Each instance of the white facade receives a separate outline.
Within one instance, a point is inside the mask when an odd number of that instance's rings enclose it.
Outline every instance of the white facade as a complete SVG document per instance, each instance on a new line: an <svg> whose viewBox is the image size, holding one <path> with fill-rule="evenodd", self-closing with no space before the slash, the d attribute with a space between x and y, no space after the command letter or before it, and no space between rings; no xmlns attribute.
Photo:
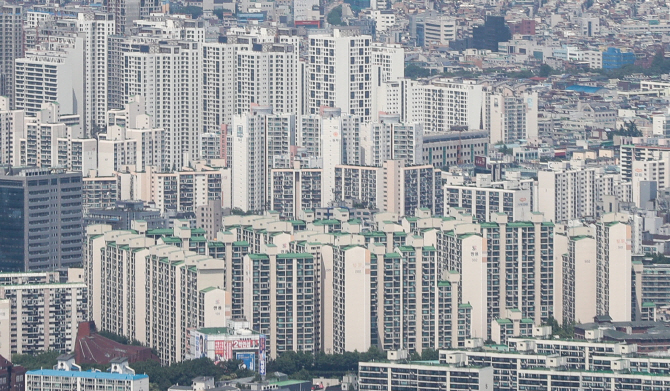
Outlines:
<svg viewBox="0 0 670 391"><path fill-rule="evenodd" d="M495 144L499 142L510 143L520 140L536 139L538 136L538 96L536 92L523 92L515 91L509 88L503 88L498 93L494 92L488 96L490 112L490 140L491 144Z"/></svg>
<svg viewBox="0 0 670 391"><path fill-rule="evenodd" d="M629 215L612 213L603 216L602 221L596 225L596 238L598 245L596 261L597 265L597 315L607 314L615 321L631 321L631 297L632 291L631 272L632 268L631 251L631 227L627 224Z"/></svg>
<svg viewBox="0 0 670 391"><path fill-rule="evenodd" d="M89 306L92 310L90 316L101 330L109 331L138 341L157 350L162 363L182 362L188 352L188 330L192 328L213 327L225 324L227 295L223 288L225 272L224 260L214 258L171 245L163 244L167 239L156 240L144 235L147 226L133 225L141 233L137 234L126 231L112 231L109 225L92 225L87 227L87 249L84 264L86 282L89 288ZM191 232L187 225L174 228L176 237L183 241L190 239Z"/></svg>
<svg viewBox="0 0 670 391"><path fill-rule="evenodd" d="M231 144L232 158L232 202L234 208L239 208L245 211L263 211L268 209L269 203L270 170L274 168L290 168L290 153L289 148L292 140L295 136L295 116L288 114L272 114L272 108L262 106L253 109L251 113L235 116L228 140Z"/></svg>
<svg viewBox="0 0 670 391"><path fill-rule="evenodd" d="M108 45L108 36L113 35L116 28L113 13L79 13L76 22L77 30L85 36L84 48L85 54L84 58L85 64L85 100L84 104L85 112L81 113L86 134L90 135L96 129L104 128L106 124L106 116L108 108L108 63L107 59Z"/></svg>
<svg viewBox="0 0 670 391"><path fill-rule="evenodd" d="M181 41L169 43L149 45L149 52L131 53L124 54L127 65L124 76L127 98L136 95L143 96L146 113L153 118L153 126L166 130L164 147L165 165L172 170L178 170L199 158L200 135L203 131L201 95L202 80L201 59L201 43Z"/></svg>
<svg viewBox="0 0 670 391"><path fill-rule="evenodd" d="M17 149L18 138L21 134L24 127L25 114L23 110L9 110L9 104L10 102L8 97L0 97L0 164L7 165L17 165L16 161L19 157L14 154Z"/></svg>
<svg viewBox="0 0 670 391"><path fill-rule="evenodd" d="M380 167L386 160L405 160L408 165L418 165L423 163L423 128L421 124L401 123L399 115L380 115L379 120L362 125L361 140L361 148L363 152L363 157L362 164L372 166Z"/></svg>
<svg viewBox="0 0 670 391"><path fill-rule="evenodd" d="M22 273L0 273L0 325L0 354L9 357L13 354L30 354L48 350L73 351L77 332L78 323L87 319L86 285L83 281L83 269L70 269L68 283L61 283L57 272Z"/></svg>
<svg viewBox="0 0 670 391"><path fill-rule="evenodd" d="M307 108L307 114L317 114L323 106L341 108L344 113L360 116L365 121L371 120L372 108L373 81L374 75L371 54L371 45L372 37L364 35L359 35L356 31L335 29L331 35L321 34L309 36L309 58Z"/></svg>
<svg viewBox="0 0 670 391"><path fill-rule="evenodd" d="M16 60L15 75L15 105L17 109L24 109L27 115L36 115L41 108L42 103L58 102L62 113L84 115L85 105L85 70L84 66L85 48L85 39L81 36L74 36L70 37L52 37L49 42L43 43L45 50L33 50L26 53L25 57Z"/></svg>

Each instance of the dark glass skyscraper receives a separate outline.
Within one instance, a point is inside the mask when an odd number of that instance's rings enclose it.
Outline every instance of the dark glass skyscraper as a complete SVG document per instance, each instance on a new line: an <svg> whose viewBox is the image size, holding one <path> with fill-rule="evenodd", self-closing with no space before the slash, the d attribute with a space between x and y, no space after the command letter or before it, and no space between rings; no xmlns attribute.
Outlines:
<svg viewBox="0 0 670 391"><path fill-rule="evenodd" d="M490 50L494 52L498 52L498 43L509 41L511 38L510 30L506 24L503 16L493 16L489 15L485 17L485 24L473 27L473 33L472 46L477 49Z"/></svg>
<svg viewBox="0 0 670 391"><path fill-rule="evenodd" d="M0 174L0 271L25 271L62 269L82 263L83 218L82 205L82 173L67 173L61 170L32 168L27 169L3 168Z"/></svg>

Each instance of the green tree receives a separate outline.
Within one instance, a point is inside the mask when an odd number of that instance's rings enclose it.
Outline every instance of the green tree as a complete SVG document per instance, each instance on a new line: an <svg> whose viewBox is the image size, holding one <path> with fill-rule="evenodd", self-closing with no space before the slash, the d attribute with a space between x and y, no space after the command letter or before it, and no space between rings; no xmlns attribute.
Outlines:
<svg viewBox="0 0 670 391"><path fill-rule="evenodd" d="M432 70L419 66L415 64L409 63L405 68L404 73L405 77L413 79L422 78L428 77L432 75Z"/></svg>
<svg viewBox="0 0 670 391"><path fill-rule="evenodd" d="M552 67L547 64L542 64L539 69L539 76L542 77L547 77L553 74L554 70Z"/></svg>
<svg viewBox="0 0 670 391"><path fill-rule="evenodd" d="M28 370L47 369L52 369L57 363L57 358L61 353L57 351L48 351L46 352L42 352L35 354L16 354L12 355L12 363L16 365L20 365Z"/></svg>
<svg viewBox="0 0 670 391"><path fill-rule="evenodd" d="M342 20L342 7L341 5L334 8L328 13L327 17L327 21L329 24L338 26L340 25L344 25L343 21Z"/></svg>

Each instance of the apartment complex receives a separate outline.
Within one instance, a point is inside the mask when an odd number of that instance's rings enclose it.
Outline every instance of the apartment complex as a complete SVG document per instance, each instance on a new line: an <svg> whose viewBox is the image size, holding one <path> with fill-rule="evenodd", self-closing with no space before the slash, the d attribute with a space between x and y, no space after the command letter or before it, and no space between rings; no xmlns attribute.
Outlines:
<svg viewBox="0 0 670 391"><path fill-rule="evenodd" d="M85 276L88 287L89 315L101 329L134 339L156 349L163 363L182 362L188 350L188 329L217 326L226 323L226 304L230 299L224 289L225 261L207 255L208 243L201 230L190 229L187 222L178 224L172 231L148 230L146 223L136 221L133 227L138 233L130 231L113 231L109 225L90 225L87 229L86 257L84 263Z"/></svg>

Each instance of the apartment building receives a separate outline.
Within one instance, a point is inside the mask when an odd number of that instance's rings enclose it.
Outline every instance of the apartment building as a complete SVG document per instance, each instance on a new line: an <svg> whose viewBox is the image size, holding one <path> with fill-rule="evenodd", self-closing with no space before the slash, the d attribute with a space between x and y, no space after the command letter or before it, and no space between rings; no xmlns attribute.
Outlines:
<svg viewBox="0 0 670 391"><path fill-rule="evenodd" d="M153 126L165 131L164 153L166 166L173 170L178 170L199 158L199 147L200 135L203 131L202 120L201 88L202 66L201 43L190 41L169 41L164 43L145 45L140 52L124 52L125 68L123 80L125 87L124 96L129 97L137 95L143 96L146 112L153 120Z"/></svg>
<svg viewBox="0 0 670 391"><path fill-rule="evenodd" d="M319 208L324 205L323 198L323 194L327 189L322 182L323 180L323 169L307 169L295 168L293 169L275 169L271 170L271 181L270 206L271 210L279 212L283 216L290 218L297 218L302 210Z"/></svg>
<svg viewBox="0 0 670 391"><path fill-rule="evenodd" d="M522 319L531 319L536 325L553 315L554 296L553 291L553 253L553 224L544 222L542 214L533 214L530 221L508 223L506 214L497 214L491 222L476 224L471 223L471 217L451 218L448 224L437 233L437 249L439 259L446 264L447 270L456 270L468 284L461 285L463 301L472 304L472 335L490 335L490 326L495 319L508 317L508 310L512 311L519 310Z"/></svg>
<svg viewBox="0 0 670 391"><path fill-rule="evenodd" d="M106 11L112 13L115 23L115 34L122 34L130 32L135 20L143 19L148 17L153 13L160 12L161 8L160 2L156 0L147 1L133 0L111 0L105 4Z"/></svg>
<svg viewBox="0 0 670 391"><path fill-rule="evenodd" d="M534 139L538 137L538 97L537 92L523 91L515 91L515 89L505 86L493 90L488 96L488 108L490 112L489 116L491 133L490 141L493 145L500 142L507 143L511 143L520 140Z"/></svg>
<svg viewBox="0 0 670 391"><path fill-rule="evenodd" d="M363 152L363 165L379 167L387 160L405 160L408 165L418 165L423 164L423 128L420 124L400 123L400 117L397 113L392 115L380 115L379 120L364 124L361 130L361 148Z"/></svg>
<svg viewBox="0 0 670 391"><path fill-rule="evenodd" d="M490 221L496 214L503 213L508 216L508 221L522 221L530 219L535 203L533 197L535 190L532 183L515 180L510 180L502 182L491 182L491 174L477 174L474 182L465 183L462 177L450 177L444 187L445 214L449 214L450 210L455 208L466 213L473 215L478 221Z"/></svg>
<svg viewBox="0 0 670 391"><path fill-rule="evenodd" d="M6 169L0 175L0 219L3 223L0 229L0 250L4 255L0 268L4 271L29 271L61 269L82 263L82 173L72 173L54 169L26 168L24 169Z"/></svg>
<svg viewBox="0 0 670 391"><path fill-rule="evenodd" d="M69 351L74 349L78 323L87 319L86 286L83 282L83 269L69 269L67 282L60 282L59 272L4 273L0 274L0 311L5 315L0 322L0 355L9 357L13 354L32 354L48 350Z"/></svg>
<svg viewBox="0 0 670 391"><path fill-rule="evenodd" d="M4 32L0 38L0 46L4 49L0 56L0 96L8 98L8 104L6 110L13 109L14 105L13 99L14 95L14 63L15 59L23 57L24 53L23 36L23 21L24 13L21 5L3 4L0 10L0 30Z"/></svg>
<svg viewBox="0 0 670 391"><path fill-rule="evenodd" d="M150 173L152 188L150 199L139 198L147 202L153 202L160 211L194 212L198 207L205 206L211 201L216 201L223 207L229 207L231 200L230 189L231 179L230 170L197 165L195 169L179 171L170 173ZM138 177L147 176L137 173ZM148 182L148 178L144 178L144 183Z"/></svg>
<svg viewBox="0 0 670 391"><path fill-rule="evenodd" d="M88 177L82 178L82 205L83 213L86 215L90 209L107 209L115 206L116 201L120 199L119 184L116 176L104 177L99 177L95 175Z"/></svg>
<svg viewBox="0 0 670 391"><path fill-rule="evenodd" d="M85 388L94 391L102 391L117 387L121 387L129 391L141 391L149 388L149 377L145 374L136 374L134 370L128 366L128 360L123 358L112 360L110 369L105 372L94 370L82 371L80 367L74 363L74 354L64 354L58 357L58 362L53 369L41 369L26 372L25 377L26 390L35 391L39 390L52 391L60 390L65 391L73 391Z"/></svg>
<svg viewBox="0 0 670 391"><path fill-rule="evenodd" d="M133 227L137 231L113 231L109 225L92 225L87 227L86 257L84 263L84 272L87 285L90 316L101 329L136 340L156 349L163 363L181 362L188 352L188 330L192 328L215 327L226 323L226 303L230 300L224 290L225 261L206 255L207 240L195 240L200 234L182 223L174 227L174 236L162 236L162 231L148 230L146 223L136 222Z"/></svg>
<svg viewBox="0 0 670 391"><path fill-rule="evenodd" d="M70 114L84 115L85 89L85 76L84 61L86 40L84 36L72 35L59 37L49 37L47 41L42 43L40 49L30 50L25 53L25 57L16 59L14 88L15 94L15 108L25 110L26 114L34 116L41 110L42 103L59 102L61 106L61 113Z"/></svg>
<svg viewBox="0 0 670 391"><path fill-rule="evenodd" d="M581 341L545 340L533 338L512 338L509 350L495 350L482 346L480 339L468 340L468 350L440 350L438 363L414 362L401 361L406 356L401 352L390 354L390 362L359 363L359 389L370 390L382 389L407 390L437 389L446 383L449 389L493 389L507 391L541 388L545 389L558 387L567 390L595 389L599 390L622 389L633 389L641 385L655 386L661 389L670 376L666 367L668 359L636 356L636 346L617 343L602 343L594 341ZM458 370L457 374L469 380L466 386L453 385L453 372ZM481 372L477 375L477 370L491 370L489 384L481 386Z"/></svg>
<svg viewBox="0 0 670 391"><path fill-rule="evenodd" d="M394 391L405 390L438 390L443 388L450 389L489 390L493 388L493 367L465 367L459 361L452 364L414 363L407 364L378 362L360 362L358 372L358 390L390 390Z"/></svg>
<svg viewBox="0 0 670 391"><path fill-rule="evenodd" d="M17 165L15 162L17 158L15 155L17 139L20 135L24 127L25 113L23 110L10 110L10 98L6 96L0 96L0 164L7 165Z"/></svg>
<svg viewBox="0 0 670 391"><path fill-rule="evenodd" d="M382 169L375 167L358 166L348 165L340 165L335 167L335 185L333 188L333 195L334 201L339 202L351 203L352 205L361 206L367 208L375 209L380 207L383 199L383 194L381 186L382 178Z"/></svg>
<svg viewBox="0 0 670 391"><path fill-rule="evenodd" d="M632 316L631 299L632 286L631 275L632 271L631 256L631 227L628 223L629 218L627 214L611 213L603 216L601 221L596 224L596 239L597 243L596 264L596 278L598 283L596 293L596 307L597 315L608 315L615 321L630 321Z"/></svg>
<svg viewBox="0 0 670 391"><path fill-rule="evenodd" d="M232 206L247 211L268 211L271 180L270 169L290 167L290 149L291 141L295 136L295 116L288 114L273 114L271 107L259 106L252 108L250 113L234 117L232 130L229 137L229 143L232 154Z"/></svg>
<svg viewBox="0 0 670 391"><path fill-rule="evenodd" d="M127 99L124 80L125 68L125 53L146 51L150 45L158 43L162 39L158 36L154 35L132 36L112 35L108 37L108 48L107 53L108 69L108 109L123 109ZM116 27L119 28L118 19L115 15L116 23Z"/></svg>
<svg viewBox="0 0 670 391"><path fill-rule="evenodd" d="M89 12L82 12L77 15L76 24L77 31L85 36L84 46L85 50L85 78L84 82L85 86L85 112L81 113L83 125L87 135L92 135L98 129L104 128L106 124L106 116L108 108L108 63L107 59L108 37L114 34L116 29L114 14L99 12L95 13Z"/></svg>
<svg viewBox="0 0 670 391"><path fill-rule="evenodd" d="M381 210L405 216L414 216L419 209L430 210L432 215L443 215L443 190L440 170L435 169L432 165L416 165L412 166L406 165L405 160L389 160L383 163L382 172L382 186L383 196L381 204L376 206Z"/></svg>
<svg viewBox="0 0 670 391"><path fill-rule="evenodd" d="M307 93L307 114L317 114L322 106L341 108L343 112L361 117L364 122L370 121L373 114L372 100L374 77L371 47L372 36L360 35L357 30L337 28L330 34L313 34L308 36L309 55Z"/></svg>
<svg viewBox="0 0 670 391"><path fill-rule="evenodd" d="M603 209L603 197L611 195L624 202L629 201L627 193L618 175L606 171L601 167L587 167L580 161L573 161L556 165L551 165L546 169L538 171L537 199L538 203L537 210L543 213L550 221L561 222L586 218L595 219L605 213L611 211Z"/></svg>

